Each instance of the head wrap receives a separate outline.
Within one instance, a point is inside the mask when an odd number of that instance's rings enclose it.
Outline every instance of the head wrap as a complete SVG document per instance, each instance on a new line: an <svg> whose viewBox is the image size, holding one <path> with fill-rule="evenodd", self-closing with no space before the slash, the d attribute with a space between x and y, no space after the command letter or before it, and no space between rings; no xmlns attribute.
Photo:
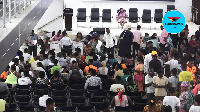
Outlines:
<svg viewBox="0 0 200 112"><path fill-rule="evenodd" d="M107 62L103 61L101 62L102 68L102 75L107 75L105 73L106 63Z"/></svg>
<svg viewBox="0 0 200 112"><path fill-rule="evenodd" d="M117 88L119 100L121 104L123 100L123 95L124 89L120 88Z"/></svg>
<svg viewBox="0 0 200 112"><path fill-rule="evenodd" d="M152 55L157 55L157 51L152 51Z"/></svg>
<svg viewBox="0 0 200 112"><path fill-rule="evenodd" d="M187 81L183 81L181 84L182 87L192 87L190 83Z"/></svg>

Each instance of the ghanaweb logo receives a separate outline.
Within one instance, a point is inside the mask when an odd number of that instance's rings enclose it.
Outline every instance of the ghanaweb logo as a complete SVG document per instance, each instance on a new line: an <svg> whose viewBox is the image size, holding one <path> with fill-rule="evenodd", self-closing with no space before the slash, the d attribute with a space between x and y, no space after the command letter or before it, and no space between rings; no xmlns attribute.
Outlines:
<svg viewBox="0 0 200 112"><path fill-rule="evenodd" d="M182 31L185 26L185 18L183 14L181 12L173 10L174 11L171 11L167 12L163 18L162 25L163 23L163 26L167 32L172 33L178 33Z"/></svg>

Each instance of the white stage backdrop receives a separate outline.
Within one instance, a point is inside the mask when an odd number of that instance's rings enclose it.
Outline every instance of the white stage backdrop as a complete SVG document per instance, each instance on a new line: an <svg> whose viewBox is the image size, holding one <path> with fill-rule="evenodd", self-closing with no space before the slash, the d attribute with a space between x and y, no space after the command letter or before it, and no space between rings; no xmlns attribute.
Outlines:
<svg viewBox="0 0 200 112"><path fill-rule="evenodd" d="M141 17L143 12L143 9L151 9L151 15L153 18L155 9L163 9L164 12L168 11L167 10L167 5L175 5L176 9L183 13L185 16L187 21L190 21L191 15L191 11L192 1L190 0L175 0L175 2L161 1L108 1L102 0L104 1L96 0L65 0L65 3L66 7L71 8L75 9L73 13L75 18L77 14L77 9L80 8L88 8L86 9L87 13L87 16L90 16L91 10L91 8L100 8L100 15L102 15L102 9L111 9L112 16L115 17L117 13L117 9L121 8L121 7L126 9L128 12L129 8L138 8L138 13L139 17Z"/></svg>

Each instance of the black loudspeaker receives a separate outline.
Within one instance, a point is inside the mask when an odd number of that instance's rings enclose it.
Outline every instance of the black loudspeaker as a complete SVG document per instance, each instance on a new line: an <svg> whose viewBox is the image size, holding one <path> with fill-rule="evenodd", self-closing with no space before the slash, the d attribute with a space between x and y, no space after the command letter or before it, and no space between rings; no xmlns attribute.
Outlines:
<svg viewBox="0 0 200 112"><path fill-rule="evenodd" d="M97 34L105 34L105 28L93 28L93 32L97 32Z"/></svg>
<svg viewBox="0 0 200 112"><path fill-rule="evenodd" d="M65 17L65 27L66 31L72 31L72 23L73 9L71 8L65 8L63 12L65 13L63 14Z"/></svg>

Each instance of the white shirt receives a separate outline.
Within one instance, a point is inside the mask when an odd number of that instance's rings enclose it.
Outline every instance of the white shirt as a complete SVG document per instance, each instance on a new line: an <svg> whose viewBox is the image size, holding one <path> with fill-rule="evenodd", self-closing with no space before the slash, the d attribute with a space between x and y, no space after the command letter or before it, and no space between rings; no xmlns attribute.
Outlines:
<svg viewBox="0 0 200 112"><path fill-rule="evenodd" d="M32 82L29 77L26 77L22 76L22 77L18 79L18 84L21 85L28 85L32 83Z"/></svg>
<svg viewBox="0 0 200 112"><path fill-rule="evenodd" d="M163 105L167 106L171 106L172 108L172 112L176 112L176 107L175 109L176 105L178 108L180 105L180 99L175 96L165 96L163 101Z"/></svg>
<svg viewBox="0 0 200 112"><path fill-rule="evenodd" d="M66 66L66 59L64 59L63 57L58 60L60 66Z"/></svg>
<svg viewBox="0 0 200 112"><path fill-rule="evenodd" d="M71 62L76 61L76 58L70 58L70 63L73 63Z"/></svg>
<svg viewBox="0 0 200 112"><path fill-rule="evenodd" d="M106 48L110 48L114 46L115 45L117 45L117 40L115 36L113 34L109 33L110 34L106 33L105 33L103 38L106 42L106 47L105 45ZM115 44L114 42L115 40ZM114 40L114 41L113 42L113 40Z"/></svg>
<svg viewBox="0 0 200 112"><path fill-rule="evenodd" d="M72 40L68 37L64 37L60 40L61 42L61 46L63 47L64 46L68 46L72 45Z"/></svg>
<svg viewBox="0 0 200 112"><path fill-rule="evenodd" d="M170 71L174 68L179 69L179 65L177 60L172 59L172 60L166 62L165 64L168 64L170 67Z"/></svg>
<svg viewBox="0 0 200 112"><path fill-rule="evenodd" d="M88 86L96 86L100 85L101 87L101 78L95 76L91 76L91 77L87 79L85 84L85 88L86 90Z"/></svg>
<svg viewBox="0 0 200 112"><path fill-rule="evenodd" d="M29 71L29 75L32 77L34 77L34 75L32 71ZM24 72L21 72L21 76L24 76Z"/></svg>
<svg viewBox="0 0 200 112"><path fill-rule="evenodd" d="M124 91L125 93L125 90L124 85L120 84L112 84L110 88L110 91L114 92L118 92L117 89L118 88L122 88Z"/></svg>
<svg viewBox="0 0 200 112"><path fill-rule="evenodd" d="M168 82L171 83L173 88L177 88L178 83L179 79L174 76L172 76L168 78Z"/></svg>
<svg viewBox="0 0 200 112"><path fill-rule="evenodd" d="M189 110L189 112L200 112L200 106L196 106L192 105Z"/></svg>
<svg viewBox="0 0 200 112"><path fill-rule="evenodd" d="M145 77L145 84L148 84L153 82L153 77L151 77L148 73ZM155 91L155 86L154 88L153 83L151 86L147 87L147 93L154 93Z"/></svg>
<svg viewBox="0 0 200 112"><path fill-rule="evenodd" d="M47 96L49 95L43 95L43 96L39 98L39 105L43 107L46 107L46 100L51 97Z"/></svg>
<svg viewBox="0 0 200 112"><path fill-rule="evenodd" d="M24 61L25 62L27 62L28 61L29 63L31 56L29 53L23 53Z"/></svg>
<svg viewBox="0 0 200 112"><path fill-rule="evenodd" d="M44 67L45 67L45 65L43 61L35 60L37 61L32 62L31 65L32 70L35 70L37 67L37 63L40 62L41 62Z"/></svg>
<svg viewBox="0 0 200 112"><path fill-rule="evenodd" d="M101 67L98 69L99 73L100 74L105 75L103 74L102 73L102 67ZM108 72L108 68L106 67L105 67L105 74L106 76Z"/></svg>
<svg viewBox="0 0 200 112"><path fill-rule="evenodd" d="M45 70L41 67L36 67L35 70L40 72L41 71L45 72L45 78L47 78L47 76Z"/></svg>
<svg viewBox="0 0 200 112"><path fill-rule="evenodd" d="M45 65L45 66L49 66L49 62L50 63L52 62L48 59L47 59L43 60L43 61Z"/></svg>
<svg viewBox="0 0 200 112"><path fill-rule="evenodd" d="M152 54L150 53L146 55L145 54L144 65L144 72L147 73L148 73L149 65L149 63L152 59Z"/></svg>

